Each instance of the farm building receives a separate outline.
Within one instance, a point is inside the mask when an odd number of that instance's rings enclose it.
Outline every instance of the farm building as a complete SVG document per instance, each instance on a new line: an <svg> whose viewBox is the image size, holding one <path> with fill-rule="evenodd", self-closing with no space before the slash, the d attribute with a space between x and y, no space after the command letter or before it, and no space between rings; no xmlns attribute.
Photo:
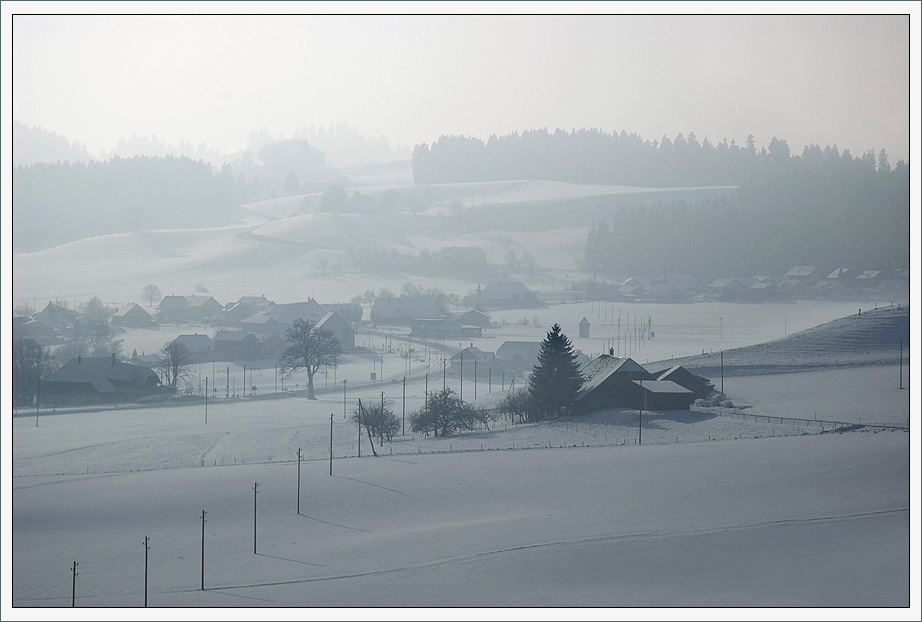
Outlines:
<svg viewBox="0 0 922 622"><path fill-rule="evenodd" d="M212 361L215 353L213 340L205 334L181 334L173 341L182 344L185 348L189 358L190 362L195 363L208 362Z"/></svg>
<svg viewBox="0 0 922 622"><path fill-rule="evenodd" d="M141 328L152 327L155 323L153 318L145 309L134 303L132 303L121 308L112 315L110 322L112 325L124 327Z"/></svg>
<svg viewBox="0 0 922 622"><path fill-rule="evenodd" d="M588 319L584 316L578 325L579 327L579 338L590 338L590 330L591 324Z"/></svg>
<svg viewBox="0 0 922 622"><path fill-rule="evenodd" d="M582 414L615 407L633 408L647 410L687 410L695 398L693 392L671 380L659 380L652 374L630 358L621 358L603 354L583 368L584 383L576 395L576 410Z"/></svg>
<svg viewBox="0 0 922 622"><path fill-rule="evenodd" d="M536 363L540 352L541 346L541 342L506 341L496 350L495 357L494 368L501 371L520 372L526 373L530 372Z"/></svg>
<svg viewBox="0 0 922 622"><path fill-rule="evenodd" d="M243 361L261 358L262 350L260 341L251 333L243 331L235 331L219 330L213 339L214 355L214 361Z"/></svg>
<svg viewBox="0 0 922 622"><path fill-rule="evenodd" d="M76 322L78 317L77 312L55 304L50 302L42 310L32 315L31 319L36 322L43 324L54 331L66 331L72 328Z"/></svg>
<svg viewBox="0 0 922 622"><path fill-rule="evenodd" d="M355 348L355 336L356 332L352 326L336 311L329 312L317 323L316 328L324 329L332 333L339 343L342 352L352 352Z"/></svg>
<svg viewBox="0 0 922 622"><path fill-rule="evenodd" d="M199 322L214 320L224 310L223 306L210 296L193 295L185 297L188 302L192 321Z"/></svg>
<svg viewBox="0 0 922 622"><path fill-rule="evenodd" d="M118 361L113 357L79 357L72 359L41 383L41 399L43 404L88 404L126 402L161 392L160 379L151 368Z"/></svg>
<svg viewBox="0 0 922 622"><path fill-rule="evenodd" d="M713 384L706 378L693 374L683 367L678 365L669 369L656 372L652 375L658 380L669 380L693 392L695 399L705 398L713 391Z"/></svg>
<svg viewBox="0 0 922 622"><path fill-rule="evenodd" d="M459 319L462 325L469 326L478 326L482 328L490 328L490 317L478 309L472 309L460 315L458 319Z"/></svg>
<svg viewBox="0 0 922 622"><path fill-rule="evenodd" d="M159 323L172 323L179 324L193 322L194 315L188 299L184 296L180 296L170 295L163 298L158 305L157 319Z"/></svg>
<svg viewBox="0 0 922 622"><path fill-rule="evenodd" d="M473 376L474 365L475 361L481 369L486 370L488 366L491 366L495 358L494 353L490 352L485 352L476 347L471 346L459 352L451 357L449 371L454 374L461 374L462 368L467 370L467 374Z"/></svg>

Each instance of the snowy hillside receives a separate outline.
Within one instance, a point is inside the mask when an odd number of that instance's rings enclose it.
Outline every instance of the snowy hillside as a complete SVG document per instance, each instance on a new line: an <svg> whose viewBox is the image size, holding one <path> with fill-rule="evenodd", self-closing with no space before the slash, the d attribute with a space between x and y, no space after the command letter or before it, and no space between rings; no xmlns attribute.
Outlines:
<svg viewBox="0 0 922 622"><path fill-rule="evenodd" d="M428 200L436 206L417 214L398 213L320 214L302 206L303 195L245 205L233 212L237 225L195 223L191 228L149 230L92 237L41 251L13 255L14 296L17 300L84 299L97 294L107 301L135 301L145 283L155 282L163 292L188 292L201 280L219 300L237 298L242 283L259 282L261 293L282 302L303 299L305 288L315 288L315 294L331 300L346 300L371 288L380 275L354 272L355 254L375 247L414 256L424 249L433 252L447 246L476 246L483 249L490 263L501 264L508 249L531 254L542 268L576 269L590 225L606 216L617 202L631 198L706 196L731 189L643 189L612 186L583 186L558 182L520 181L414 187L405 191L428 194ZM381 195L387 186L358 187L359 192L373 196ZM455 200L463 207L453 212L448 207ZM567 217L562 227L560 214L565 205ZM462 289L469 290L475 283L468 282ZM342 283L347 274L350 284Z"/></svg>

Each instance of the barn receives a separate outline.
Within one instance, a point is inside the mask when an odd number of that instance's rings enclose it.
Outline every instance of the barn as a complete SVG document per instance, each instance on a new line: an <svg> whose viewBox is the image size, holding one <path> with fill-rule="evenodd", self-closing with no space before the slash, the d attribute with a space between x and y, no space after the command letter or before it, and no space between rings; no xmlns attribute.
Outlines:
<svg viewBox="0 0 922 622"><path fill-rule="evenodd" d="M126 402L161 392L159 377L148 367L126 363L117 360L113 357L77 357L72 359L41 383L40 393L43 404L90 404Z"/></svg>
<svg viewBox="0 0 922 622"><path fill-rule="evenodd" d="M630 358L602 355L587 365L583 370L584 382L577 394L575 404L577 412L584 414L615 407L649 410L687 410L695 398L694 392L671 380L659 379Z"/></svg>

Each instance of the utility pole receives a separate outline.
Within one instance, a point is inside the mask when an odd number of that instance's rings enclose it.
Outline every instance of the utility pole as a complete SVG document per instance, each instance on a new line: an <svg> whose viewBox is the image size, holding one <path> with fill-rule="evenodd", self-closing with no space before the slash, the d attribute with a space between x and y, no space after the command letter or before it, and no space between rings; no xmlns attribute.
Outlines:
<svg viewBox="0 0 922 622"><path fill-rule="evenodd" d="M492 369L488 367L488 394L492 393Z"/></svg>
<svg viewBox="0 0 922 622"><path fill-rule="evenodd" d="M204 578L205 556L205 525L206 521L205 517L206 513L203 509L202 514L202 529L201 552L201 590L204 590Z"/></svg>
<svg viewBox="0 0 922 622"><path fill-rule="evenodd" d="M230 389L229 370L229 366L228 364L226 371L226 383L227 381L226 390L226 398L230 398Z"/></svg>
<svg viewBox="0 0 922 622"><path fill-rule="evenodd" d="M474 395L475 401L477 398L477 380L478 376L477 371L477 361L475 357L474 366Z"/></svg>
<svg viewBox="0 0 922 622"><path fill-rule="evenodd" d="M463 350L460 354L460 371L459 392L460 390L459 397L463 403Z"/></svg>
<svg viewBox="0 0 922 622"><path fill-rule="evenodd" d="M425 375L425 392L424 399L425 411L428 412L428 371Z"/></svg>
<svg viewBox="0 0 922 622"><path fill-rule="evenodd" d="M148 555L149 547L149 538L145 536L144 544L145 548L145 561L144 584L144 607L147 607L148 601Z"/></svg>
<svg viewBox="0 0 922 622"><path fill-rule="evenodd" d="M721 359L721 393L724 393L724 367L723 352L722 349L720 353Z"/></svg>
<svg viewBox="0 0 922 622"><path fill-rule="evenodd" d="M331 413L330 420L330 436L329 459L329 475L332 476L333 452L333 413Z"/></svg>
<svg viewBox="0 0 922 622"><path fill-rule="evenodd" d="M446 360L443 356L443 391L445 390L446 386Z"/></svg>
<svg viewBox="0 0 922 622"><path fill-rule="evenodd" d="M297 514L301 515L300 514L300 492L301 470L301 449L299 446L297 453L298 468L297 471Z"/></svg>
<svg viewBox="0 0 922 622"><path fill-rule="evenodd" d="M900 389L903 389L903 342L904 341L900 340Z"/></svg>
<svg viewBox="0 0 922 622"><path fill-rule="evenodd" d="M38 427L39 423L40 394L41 380L38 380L38 387L36 391L35 397L36 403L36 421L35 426Z"/></svg>
<svg viewBox="0 0 922 622"><path fill-rule="evenodd" d="M258 483L254 483L254 535L254 554L258 553L257 552L257 498L256 496L258 492Z"/></svg>
<svg viewBox="0 0 922 622"><path fill-rule="evenodd" d="M404 376L403 381L403 394L402 417L402 434L405 435L405 423L406 401L406 376ZM383 414L383 407L382 409L382 416Z"/></svg>
<svg viewBox="0 0 922 622"><path fill-rule="evenodd" d="M642 446L642 417L643 409L641 409L638 416L638 424L639 426L638 431L638 444ZM640 380L641 389L644 394L644 406L646 406L646 394L643 390L643 380Z"/></svg>
<svg viewBox="0 0 922 622"><path fill-rule="evenodd" d="M343 379L343 418L345 422L346 416L346 412L347 408L346 401L346 393L347 379Z"/></svg>
<svg viewBox="0 0 922 622"><path fill-rule="evenodd" d="M75 607L75 590L76 576L80 573L77 573L76 569L78 564L75 560L71 569L73 574L72 583L72 607Z"/></svg>
<svg viewBox="0 0 922 622"><path fill-rule="evenodd" d="M207 425L208 403L208 377L206 377L205 380L205 424Z"/></svg>

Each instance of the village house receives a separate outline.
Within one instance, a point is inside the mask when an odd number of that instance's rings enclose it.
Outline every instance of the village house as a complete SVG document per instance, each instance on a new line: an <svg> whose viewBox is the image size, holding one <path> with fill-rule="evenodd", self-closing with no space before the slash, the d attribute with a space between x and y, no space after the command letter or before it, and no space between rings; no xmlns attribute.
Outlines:
<svg viewBox="0 0 922 622"><path fill-rule="evenodd" d="M485 352L474 346L471 346L462 350L451 357L449 364L449 373L456 375L460 375L463 371L465 375L473 376L474 372L474 365L476 361L479 368L485 372L491 367L495 357L494 353L490 352Z"/></svg>
<svg viewBox="0 0 922 622"><path fill-rule="evenodd" d="M262 354L261 342L251 333L243 331L218 330L213 340L214 360L223 362L234 361L246 361L260 359Z"/></svg>
<svg viewBox="0 0 922 622"><path fill-rule="evenodd" d="M185 297L189 304L189 308L192 322L212 322L220 318L218 317L224 310L223 306L210 296L193 295Z"/></svg>
<svg viewBox="0 0 922 622"><path fill-rule="evenodd" d="M462 314L458 318L462 325L469 326L478 326L485 329L490 327L491 324L490 317L478 309L472 309Z"/></svg>
<svg viewBox="0 0 922 622"><path fill-rule="evenodd" d="M736 278L723 278L716 279L709 283L706 289L708 293L709 297L727 301L740 300L745 298L746 286Z"/></svg>
<svg viewBox="0 0 922 622"><path fill-rule="evenodd" d="M58 370L42 381L40 397L42 405L98 404L136 401L139 398L161 392L160 379L151 368L119 361L113 357L77 357L70 360Z"/></svg>
<svg viewBox="0 0 922 622"><path fill-rule="evenodd" d="M72 329L78 318L78 312L50 302L42 310L36 313L31 316L32 321L38 322L58 333L66 333Z"/></svg>
<svg viewBox="0 0 922 622"><path fill-rule="evenodd" d="M526 374L530 372L537 362L541 347L541 342L510 341L506 341L496 350L494 368L499 370Z"/></svg>
<svg viewBox="0 0 922 622"><path fill-rule="evenodd" d="M111 316L110 321L111 325L129 328L149 328L156 324L153 317L145 310L134 302L119 309Z"/></svg>
<svg viewBox="0 0 922 622"><path fill-rule="evenodd" d="M213 340L206 335L197 333L193 334L184 334L180 335L174 339L174 343L178 343L185 347L190 363L194 363L209 362L213 360L215 353Z"/></svg>
<svg viewBox="0 0 922 622"><path fill-rule="evenodd" d="M352 326L341 315L335 311L330 311L317 323L316 328L327 330L335 337L339 344L342 352L352 352L355 348L355 338L356 332Z"/></svg>
<svg viewBox="0 0 922 622"><path fill-rule="evenodd" d="M302 320L316 324L327 313L315 299L311 298L305 302L278 304L271 304L252 316L239 322L240 328L256 333L282 333L293 325L296 320Z"/></svg>
<svg viewBox="0 0 922 622"><path fill-rule="evenodd" d="M163 324L180 324L189 323L192 318L191 308L188 301L185 296L180 296L170 295L162 298L158 306L157 321Z"/></svg>
<svg viewBox="0 0 922 622"><path fill-rule="evenodd" d="M355 303L334 303L332 304L322 304L321 307L326 312L336 311L345 321L347 321L357 333L363 319L363 309L361 304Z"/></svg>
<svg viewBox="0 0 922 622"><path fill-rule="evenodd" d="M577 411L584 414L610 408L619 407L653 411L660 410L688 410L695 397L692 391L671 380L660 380L636 362L629 358L602 355L583 368L584 381L576 396L575 406Z"/></svg>

